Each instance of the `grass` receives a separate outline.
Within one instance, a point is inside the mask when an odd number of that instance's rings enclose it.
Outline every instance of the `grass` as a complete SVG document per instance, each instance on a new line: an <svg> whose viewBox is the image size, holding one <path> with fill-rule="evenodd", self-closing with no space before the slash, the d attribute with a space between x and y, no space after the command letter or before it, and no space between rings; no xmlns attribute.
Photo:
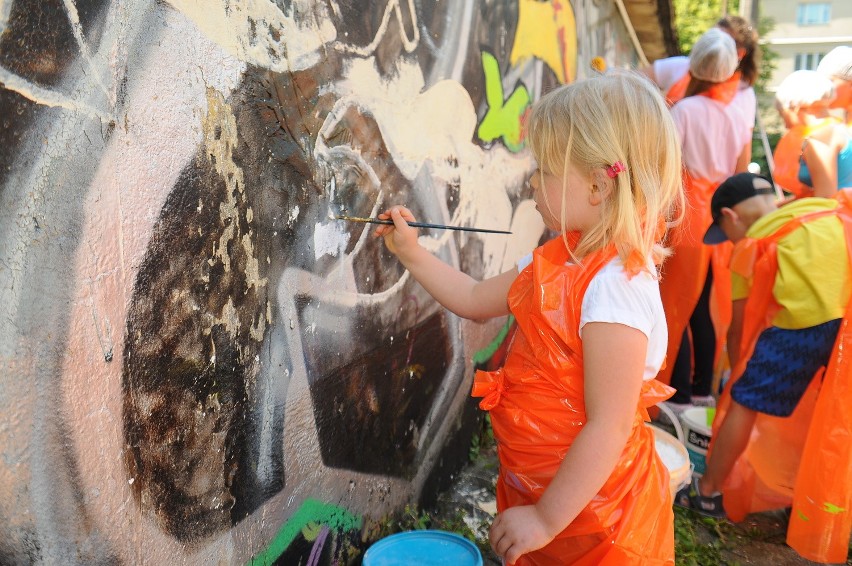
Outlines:
<svg viewBox="0 0 852 566"><path fill-rule="evenodd" d="M675 507L675 551L678 565L691 566L700 566L725 564L736 566L737 562L725 558L743 535L738 536L736 527L727 521L702 517L688 510ZM383 519L372 525L367 540L377 540L394 533L415 530L436 529L455 533L473 542L484 556L493 556L487 537L489 522L484 520L475 532L469 525L464 511L460 509L451 517L438 517L413 505L407 505L403 511ZM764 540L768 534L753 527L745 536L759 540Z"/></svg>
<svg viewBox="0 0 852 566"><path fill-rule="evenodd" d="M675 507L675 554L678 565L691 566L704 566L710 564L733 564L723 559L723 552L731 548L731 543L734 537L734 526L727 521L704 517L686 509Z"/></svg>

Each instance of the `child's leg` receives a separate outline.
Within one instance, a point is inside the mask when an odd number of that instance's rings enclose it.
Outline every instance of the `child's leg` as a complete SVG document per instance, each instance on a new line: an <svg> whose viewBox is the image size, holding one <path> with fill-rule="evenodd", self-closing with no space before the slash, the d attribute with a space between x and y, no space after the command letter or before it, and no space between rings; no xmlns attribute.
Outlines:
<svg viewBox="0 0 852 566"><path fill-rule="evenodd" d="M729 408L715 438L713 450L707 462L707 467L705 473L699 480L700 495L709 496L716 492L720 491L723 483L731 471L736 461L746 448L748 444L757 413L732 400Z"/></svg>
<svg viewBox="0 0 852 566"><path fill-rule="evenodd" d="M670 386L676 389L676 393L668 401L672 403L681 404L689 404L691 400L692 390L692 354L688 329L683 332L681 343L672 370Z"/></svg>
<svg viewBox="0 0 852 566"><path fill-rule="evenodd" d="M758 412L780 417L787 417L792 413L808 386L815 372L828 362L841 321L837 319L813 327L792 330L770 327L761 333L743 374L731 389L731 405L716 435L705 474L697 484L701 495L708 496L719 491L737 459L743 452L748 444L753 426Z"/></svg>
<svg viewBox="0 0 852 566"><path fill-rule="evenodd" d="M716 335L710 312L710 298L713 280L711 267L708 272L704 287L695 309L690 319L690 326L692 337L692 345L694 364L694 375L692 383L692 396L705 397L711 395L716 347Z"/></svg>

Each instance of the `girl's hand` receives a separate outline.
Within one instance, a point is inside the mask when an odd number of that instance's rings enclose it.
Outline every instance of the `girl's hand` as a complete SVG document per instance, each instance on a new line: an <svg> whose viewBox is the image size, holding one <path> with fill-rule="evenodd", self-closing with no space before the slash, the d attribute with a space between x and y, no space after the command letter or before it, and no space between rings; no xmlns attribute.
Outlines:
<svg viewBox="0 0 852 566"><path fill-rule="evenodd" d="M379 225L374 234L375 237L382 236L388 249L394 254L398 256L405 254L407 250L413 249L419 245L417 241L418 231L410 226L406 223L416 220L411 211L403 206L397 205L378 215L379 219L392 219L395 225Z"/></svg>
<svg viewBox="0 0 852 566"><path fill-rule="evenodd" d="M524 554L541 548L548 544L554 538L548 526L534 505L526 505L507 509L496 516L490 530L489 541L494 551L508 564L512 564Z"/></svg>

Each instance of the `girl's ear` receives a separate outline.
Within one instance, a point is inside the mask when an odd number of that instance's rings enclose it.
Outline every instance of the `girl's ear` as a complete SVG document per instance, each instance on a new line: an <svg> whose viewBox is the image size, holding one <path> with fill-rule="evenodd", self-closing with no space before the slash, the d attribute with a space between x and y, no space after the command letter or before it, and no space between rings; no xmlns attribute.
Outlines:
<svg viewBox="0 0 852 566"><path fill-rule="evenodd" d="M613 190L614 186L614 179L609 178L602 169L593 172L591 180L589 201L592 206L596 206L600 204L609 197Z"/></svg>

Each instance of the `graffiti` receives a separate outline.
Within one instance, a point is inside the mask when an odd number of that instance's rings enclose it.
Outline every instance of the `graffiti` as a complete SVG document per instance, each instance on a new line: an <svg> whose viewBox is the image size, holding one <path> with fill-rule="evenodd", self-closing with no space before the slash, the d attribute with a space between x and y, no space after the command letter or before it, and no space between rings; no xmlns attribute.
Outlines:
<svg viewBox="0 0 852 566"><path fill-rule="evenodd" d="M486 99L488 104L488 110L479 126L478 137L487 143L500 138L510 151L519 151L523 148L522 139L522 118L530 103L530 97L527 90L523 85L519 85L505 101L498 62L495 57L487 52L482 52L482 59L483 71L485 78Z"/></svg>
<svg viewBox="0 0 852 566"><path fill-rule="evenodd" d="M333 532L340 536L356 531L360 531L362 523L361 519L351 514L344 509L314 500L307 500L281 528L264 551L251 558L249 565L254 566L265 566L275 563L292 545L300 534L306 541L312 543L308 564L312 560L317 560L316 556L320 555L329 535Z"/></svg>
<svg viewBox="0 0 852 566"><path fill-rule="evenodd" d="M553 0L549 3L538 0L520 0L516 37L510 59L513 66L529 58L536 58L544 61L556 76L559 83L571 82L576 78L577 64L577 30L572 3L566 0Z"/></svg>
<svg viewBox="0 0 852 566"><path fill-rule="evenodd" d="M512 335L510 321L462 322L436 304L362 224L339 222L336 215L373 216L389 205L404 203L426 222L512 230L512 237L423 229L420 240L432 253L478 278L500 274L537 245L544 232L525 181L534 166L522 143L521 122L525 110L544 90L583 75L576 62L600 54L613 66L633 63L618 16L607 2L367 0L113 2L106 0L0 0L0 338L0 495L0 563L328 563L356 557L366 543L360 539L361 517L379 517L423 497L464 462L447 451L466 443L475 426L468 394L474 368L498 364ZM619 32L577 29L590 13Z"/></svg>

